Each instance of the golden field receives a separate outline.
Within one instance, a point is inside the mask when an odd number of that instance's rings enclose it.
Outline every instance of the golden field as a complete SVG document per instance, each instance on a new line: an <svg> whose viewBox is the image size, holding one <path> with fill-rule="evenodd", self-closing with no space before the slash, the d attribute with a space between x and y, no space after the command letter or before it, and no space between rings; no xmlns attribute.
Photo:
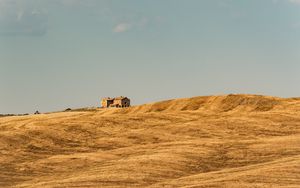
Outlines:
<svg viewBox="0 0 300 188"><path fill-rule="evenodd" d="M210 96L171 100L122 109L85 109L36 115L0 118L0 187L152 187L226 187L230 188L251 187L300 187L300 98L291 98L287 99L254 95L227 95L225 96Z"/></svg>

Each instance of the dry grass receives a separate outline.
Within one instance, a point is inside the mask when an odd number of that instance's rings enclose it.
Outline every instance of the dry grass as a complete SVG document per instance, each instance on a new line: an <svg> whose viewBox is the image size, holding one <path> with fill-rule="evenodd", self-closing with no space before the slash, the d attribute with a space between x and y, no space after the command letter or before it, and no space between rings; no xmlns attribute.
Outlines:
<svg viewBox="0 0 300 188"><path fill-rule="evenodd" d="M248 95L230 95L226 96L212 96L173 100L133 107L126 109L103 109L88 111L77 111L19 117L5 117L0 119L0 187L237 187L300 187L300 98L284 99L271 97Z"/></svg>

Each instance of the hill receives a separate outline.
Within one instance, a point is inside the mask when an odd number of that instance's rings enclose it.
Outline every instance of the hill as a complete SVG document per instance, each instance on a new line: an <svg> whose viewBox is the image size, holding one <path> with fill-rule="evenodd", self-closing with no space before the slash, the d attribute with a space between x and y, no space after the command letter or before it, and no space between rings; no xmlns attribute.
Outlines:
<svg viewBox="0 0 300 188"><path fill-rule="evenodd" d="M171 100L122 109L103 109L81 110L15 117L0 117L0 187L250 187L300 187L300 98L285 99L281 98L253 95L227 95L225 96L210 96Z"/></svg>

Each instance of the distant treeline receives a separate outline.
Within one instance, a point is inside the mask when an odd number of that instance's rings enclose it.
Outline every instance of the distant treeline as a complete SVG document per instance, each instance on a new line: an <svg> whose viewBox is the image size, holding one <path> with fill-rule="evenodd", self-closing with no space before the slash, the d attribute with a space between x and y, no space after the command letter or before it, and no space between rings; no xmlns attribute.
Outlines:
<svg viewBox="0 0 300 188"><path fill-rule="evenodd" d="M0 114L0 117L4 117L13 116L25 116L30 114Z"/></svg>

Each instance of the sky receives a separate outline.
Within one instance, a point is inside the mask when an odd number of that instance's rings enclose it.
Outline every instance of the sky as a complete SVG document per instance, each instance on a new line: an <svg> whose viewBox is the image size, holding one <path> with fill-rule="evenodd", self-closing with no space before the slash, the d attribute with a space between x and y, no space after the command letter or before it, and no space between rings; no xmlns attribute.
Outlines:
<svg viewBox="0 0 300 188"><path fill-rule="evenodd" d="M300 0L103 0L0 0L0 113L32 113L36 110L44 112L91 106L100 106L100 97L128 96L134 105L175 98L209 95L220 95L234 93L269 95L283 97L300 97Z"/></svg>

